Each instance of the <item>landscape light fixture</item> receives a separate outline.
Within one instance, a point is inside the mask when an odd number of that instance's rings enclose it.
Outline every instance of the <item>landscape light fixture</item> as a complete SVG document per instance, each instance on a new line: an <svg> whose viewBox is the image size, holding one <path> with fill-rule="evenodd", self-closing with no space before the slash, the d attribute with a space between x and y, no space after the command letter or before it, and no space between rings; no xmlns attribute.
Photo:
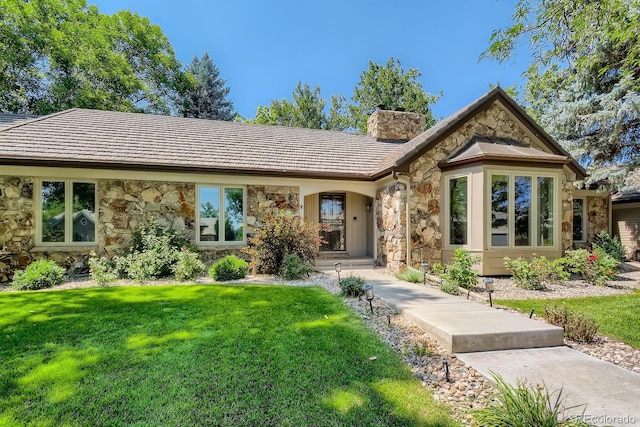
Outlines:
<svg viewBox="0 0 640 427"><path fill-rule="evenodd" d="M492 294L495 290L494 285L494 279L492 278L484 278L483 281L485 285L486 290L489 294L490 307L492 307Z"/></svg>
<svg viewBox="0 0 640 427"><path fill-rule="evenodd" d="M337 272L338 278L338 286L340 283L340 278L341 266L341 262L335 262L334 265L335 271Z"/></svg>
<svg viewBox="0 0 640 427"><path fill-rule="evenodd" d="M430 264L426 262L422 262L424 263L421 263L421 267L423 274L423 285L427 286L426 285L426 272L429 270Z"/></svg>
<svg viewBox="0 0 640 427"><path fill-rule="evenodd" d="M446 382L451 382L450 375L449 367L449 363L448 360L444 359L443 362L443 367L445 371L445 376Z"/></svg>
<svg viewBox="0 0 640 427"><path fill-rule="evenodd" d="M369 284L367 284L363 286L362 290L364 291L365 297L369 302L370 306L371 313L373 316L373 312L372 301L374 298L373 286Z"/></svg>

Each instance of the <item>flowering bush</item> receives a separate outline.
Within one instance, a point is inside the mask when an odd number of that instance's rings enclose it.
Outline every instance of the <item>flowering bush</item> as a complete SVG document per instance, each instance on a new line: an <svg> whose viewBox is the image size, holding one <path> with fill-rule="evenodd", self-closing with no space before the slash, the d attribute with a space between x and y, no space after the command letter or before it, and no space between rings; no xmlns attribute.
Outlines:
<svg viewBox="0 0 640 427"><path fill-rule="evenodd" d="M467 289L475 287L477 283L478 274L472 267L480 262L481 258L478 256L471 255L467 250L461 248L459 249L454 249L454 255L451 263L447 267L442 276L449 284L461 287Z"/></svg>
<svg viewBox="0 0 640 427"><path fill-rule="evenodd" d="M564 271L562 260L549 261L546 257L532 257L531 262L528 261L521 256L514 259L507 257L503 259L505 267L512 275L512 278L517 285L525 289L536 290L544 290L547 283L559 283L568 279L569 273Z"/></svg>
<svg viewBox="0 0 640 427"><path fill-rule="evenodd" d="M603 248L595 247L593 254L584 249L566 251L565 263L573 274L581 274L588 283L594 285L602 286L606 285L608 281L613 280L616 276L615 268L619 262L605 252Z"/></svg>

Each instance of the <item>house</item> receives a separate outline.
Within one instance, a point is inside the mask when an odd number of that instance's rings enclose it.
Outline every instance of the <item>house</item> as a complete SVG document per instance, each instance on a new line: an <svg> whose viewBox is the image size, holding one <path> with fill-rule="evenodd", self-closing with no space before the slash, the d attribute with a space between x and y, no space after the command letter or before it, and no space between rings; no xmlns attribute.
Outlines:
<svg viewBox="0 0 640 427"><path fill-rule="evenodd" d="M321 251L354 257L369 257L393 270L412 265L450 260L455 248L463 247L482 257L481 274L505 274L502 257L535 254L555 258L578 242L587 242L598 232L609 227L609 195L574 190L573 182L585 178L584 169L499 88L495 89L424 132L424 117L404 111L375 111L369 119L369 133L361 134L80 109L73 109L20 122L0 129L0 242L15 268L45 255L70 265L91 251L109 256L126 246L137 225L150 216L187 233L206 259L213 259L238 250L247 243L246 227L256 225L263 210L288 210L302 214L307 221L330 223ZM78 225L73 221L76 205L96 220L93 239L77 240ZM64 213L64 228L55 234L47 219Z"/></svg>
<svg viewBox="0 0 640 427"><path fill-rule="evenodd" d="M632 191L633 192L619 193L612 196L612 230L613 234L618 236L626 252L627 257L632 260L640 261L640 192Z"/></svg>

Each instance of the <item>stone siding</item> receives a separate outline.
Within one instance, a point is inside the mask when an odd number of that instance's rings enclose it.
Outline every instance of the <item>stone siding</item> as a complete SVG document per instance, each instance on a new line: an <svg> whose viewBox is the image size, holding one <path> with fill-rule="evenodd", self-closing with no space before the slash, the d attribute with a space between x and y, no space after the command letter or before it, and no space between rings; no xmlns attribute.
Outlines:
<svg viewBox="0 0 640 427"><path fill-rule="evenodd" d="M33 179L26 177L18 177L0 176L0 284L10 279L14 270L23 268L31 262L33 258L29 251L34 246L35 230L33 199Z"/></svg>
<svg viewBox="0 0 640 427"><path fill-rule="evenodd" d="M276 213L282 210L298 213L300 202L300 194L299 187L295 186L269 186L247 185L247 216L246 221L249 226L255 226L259 221L261 212L269 212Z"/></svg>
<svg viewBox="0 0 640 427"><path fill-rule="evenodd" d="M609 231L609 197L607 195L602 197L594 196L590 196L586 198L587 232L587 242L591 243L597 234L603 231Z"/></svg>
<svg viewBox="0 0 640 427"><path fill-rule="evenodd" d="M388 186L378 190L375 201L376 223L377 235L378 235L376 264L384 266L396 272L406 264L406 185L398 182Z"/></svg>
<svg viewBox="0 0 640 427"><path fill-rule="evenodd" d="M367 125L367 132L373 137L378 140L385 141L408 141L412 139L423 132L426 121L425 116L415 113L384 110L377 110L368 118Z"/></svg>

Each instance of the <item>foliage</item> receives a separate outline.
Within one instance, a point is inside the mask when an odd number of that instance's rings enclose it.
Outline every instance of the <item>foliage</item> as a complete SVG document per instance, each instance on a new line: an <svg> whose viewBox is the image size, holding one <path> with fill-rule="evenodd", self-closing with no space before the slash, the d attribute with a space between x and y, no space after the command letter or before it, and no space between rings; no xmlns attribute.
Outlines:
<svg viewBox="0 0 640 427"><path fill-rule="evenodd" d="M248 264L245 260L233 255L228 255L223 258L212 265L209 270L209 276L217 281L225 281L241 279L245 277L248 269Z"/></svg>
<svg viewBox="0 0 640 427"><path fill-rule="evenodd" d="M454 255L451 263L447 267L442 276L449 284L454 285L468 289L476 286L477 284L478 273L472 269L472 266L479 263L481 259L480 257L471 255L466 249L459 248L454 250Z"/></svg>
<svg viewBox="0 0 640 427"><path fill-rule="evenodd" d="M171 267L176 279L177 280L182 282L194 279L197 275L205 270L205 266L199 258L198 252L193 252L187 249L185 249L177 253L176 260L174 264Z"/></svg>
<svg viewBox="0 0 640 427"><path fill-rule="evenodd" d="M0 368L0 425L116 426L142 425L157 426L237 426L244 425L305 426L310 425L343 426L456 426L446 405L438 404L411 373L397 352L385 343L336 297L320 287L215 285L109 287L25 293L0 292L0 329L2 333ZM376 362L368 361L371 355L377 355Z"/></svg>
<svg viewBox="0 0 640 427"><path fill-rule="evenodd" d="M625 250L618 236L613 236L603 230L598 234L595 237L593 241L593 246L598 247L605 251L606 253L619 262L624 262L626 258Z"/></svg>
<svg viewBox="0 0 640 427"><path fill-rule="evenodd" d="M435 275L441 275L444 273L445 269L444 265L441 263L434 263L432 267L432 270Z"/></svg>
<svg viewBox="0 0 640 427"><path fill-rule="evenodd" d="M94 282L95 282L99 285L105 285L118 280L119 276L116 267L116 260L104 257L98 258L94 254L88 261L91 276Z"/></svg>
<svg viewBox="0 0 640 427"><path fill-rule="evenodd" d="M565 270L561 260L549 261L545 256L537 257L532 257L531 262L529 262L520 256L514 259L507 257L503 259L505 267L512 275L512 278L517 285L525 289L536 290L544 290L547 283L559 283L568 279L569 275Z"/></svg>
<svg viewBox="0 0 640 427"><path fill-rule="evenodd" d="M523 39L531 43L533 54L531 65L526 73L527 79L525 98L530 105L533 116L592 173L587 183L600 183L606 179L620 188L637 188L640 184L640 146L636 142L640 129L640 112L637 107L640 102L640 34L637 30L640 0L606 0L598 1L550 0L518 0L513 17L513 26L492 33L489 48L481 56L504 61L513 57L519 41Z"/></svg>
<svg viewBox="0 0 640 427"><path fill-rule="evenodd" d="M424 273L418 270L414 269L409 266L400 272L395 274L395 277L401 280L414 283L422 283L424 280Z"/></svg>
<svg viewBox="0 0 640 427"><path fill-rule="evenodd" d="M565 337L578 342L584 342L589 343L594 342L598 329L598 324L594 319L586 315L569 311L566 305L560 307L555 304L551 306L544 305L544 317L547 322L563 328Z"/></svg>
<svg viewBox="0 0 640 427"><path fill-rule="evenodd" d="M284 259L280 270L280 274L284 279L289 280L296 280L301 279L309 274L313 270L313 266L307 262L302 262L297 255L293 254L288 254Z"/></svg>
<svg viewBox="0 0 640 427"><path fill-rule="evenodd" d="M339 285L341 290L341 295L349 297L356 297L362 295L364 292L362 288L366 283L365 278L358 275L351 275L340 279Z"/></svg>
<svg viewBox="0 0 640 427"><path fill-rule="evenodd" d="M187 76L193 80L193 84L182 93L181 114L185 117L230 121L234 119L236 115L232 101L227 98L231 88L225 87L226 81L220 77L220 71L209 56L206 51L201 58L194 56L193 60L186 68Z"/></svg>
<svg viewBox="0 0 640 427"><path fill-rule="evenodd" d="M592 285L605 286L609 280L613 280L616 276L615 268L619 262L613 258L600 248L596 247L592 254L584 249L571 250L565 252L565 259L564 261L572 273L577 274L581 274L585 281Z"/></svg>
<svg viewBox="0 0 640 427"><path fill-rule="evenodd" d="M140 224L133 234L131 246L131 252L140 252L151 249L159 242L159 240L166 237L167 245L171 250L179 250L185 247L192 249L188 236L166 225L160 223L154 218Z"/></svg>
<svg viewBox="0 0 640 427"><path fill-rule="evenodd" d="M123 111L141 111L167 114L185 79L168 39L157 25L151 24L149 20L127 10L121 10L112 15L101 14L96 6L88 5L85 0L41 0L35 1L7 0L2 3L0 14L0 37L4 51L0 58L0 111L45 114L74 107Z"/></svg>
<svg viewBox="0 0 640 427"><path fill-rule="evenodd" d="M285 255L294 254L303 262L313 264L322 240L320 236L321 225L306 223L303 218L286 211L279 211L278 213L270 212L261 212L260 223L253 230L253 236L248 239L248 246L242 250L251 257L256 272L266 274L279 274Z"/></svg>
<svg viewBox="0 0 640 427"><path fill-rule="evenodd" d="M13 278L12 287L17 290L36 290L50 287L61 284L65 279L65 269L51 260L42 259L31 263L23 270L16 271Z"/></svg>
<svg viewBox="0 0 640 427"><path fill-rule="evenodd" d="M429 339L421 337L414 341L412 347L412 351L415 355L420 356L431 356L435 353L431 346Z"/></svg>
<svg viewBox="0 0 640 427"><path fill-rule="evenodd" d="M460 291L459 290L459 286L455 284L450 283L446 281L443 281L440 285L440 290L445 293L452 295L458 295Z"/></svg>
<svg viewBox="0 0 640 427"><path fill-rule="evenodd" d="M550 392L540 385L528 386L523 380L518 380L515 386L510 385L498 374L492 373L495 388L497 392L494 398L486 407L475 410L473 414L477 425L497 427L522 427L589 426L580 420L567 414L569 410L577 407L566 407L566 398L563 394L563 388Z"/></svg>
<svg viewBox="0 0 640 427"><path fill-rule="evenodd" d="M412 68L405 72L399 60L391 57L384 66L369 60L368 69L361 73L359 81L354 89L352 97L353 103L349 105L349 111L351 127L362 132L367 132L367 121L369 116L377 107L382 106L391 110L402 108L408 111L421 114L426 117L426 129L436 123L430 108L430 104L435 103L439 97L426 93L418 79L422 76L420 71Z"/></svg>

